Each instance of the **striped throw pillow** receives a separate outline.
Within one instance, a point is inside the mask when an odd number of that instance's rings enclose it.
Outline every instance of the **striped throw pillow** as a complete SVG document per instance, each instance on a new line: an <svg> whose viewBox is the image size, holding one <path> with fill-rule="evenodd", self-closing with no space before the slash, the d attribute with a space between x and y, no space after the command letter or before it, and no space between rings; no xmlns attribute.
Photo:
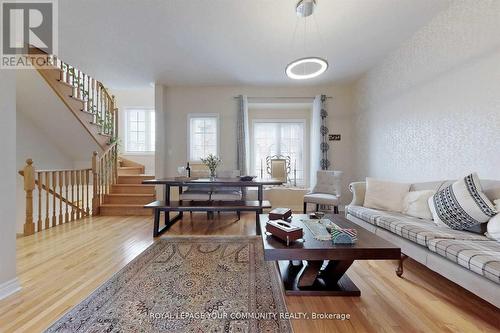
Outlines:
<svg viewBox="0 0 500 333"><path fill-rule="evenodd" d="M479 179L476 173L473 173L439 191L429 199L429 206L434 220L437 225L445 225L456 230L464 230L476 225L486 222L497 213L494 206L482 191Z"/></svg>

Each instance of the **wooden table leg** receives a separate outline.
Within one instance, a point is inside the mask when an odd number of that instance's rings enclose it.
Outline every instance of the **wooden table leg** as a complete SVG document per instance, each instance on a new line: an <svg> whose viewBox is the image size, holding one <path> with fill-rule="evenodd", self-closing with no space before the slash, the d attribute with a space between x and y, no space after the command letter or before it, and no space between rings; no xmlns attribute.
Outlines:
<svg viewBox="0 0 500 333"><path fill-rule="evenodd" d="M323 264L322 260L318 261L314 261L308 260L306 266L299 277L297 284L298 288L308 287L312 286L316 280L317 277Z"/></svg>
<svg viewBox="0 0 500 333"><path fill-rule="evenodd" d="M324 261L307 261L307 266L303 267L290 265L289 261L278 261L281 278L283 282L286 295L313 296L360 296L360 291L345 273L351 265L353 261L348 260L344 261L336 261L330 260L325 269L321 270Z"/></svg>
<svg viewBox="0 0 500 333"><path fill-rule="evenodd" d="M261 210L257 210L256 213L256 235L261 235L262 231L260 227L260 213L261 215L263 211Z"/></svg>
<svg viewBox="0 0 500 333"><path fill-rule="evenodd" d="M159 234L159 228L160 210L158 209L154 209L154 224L153 237L157 237Z"/></svg>

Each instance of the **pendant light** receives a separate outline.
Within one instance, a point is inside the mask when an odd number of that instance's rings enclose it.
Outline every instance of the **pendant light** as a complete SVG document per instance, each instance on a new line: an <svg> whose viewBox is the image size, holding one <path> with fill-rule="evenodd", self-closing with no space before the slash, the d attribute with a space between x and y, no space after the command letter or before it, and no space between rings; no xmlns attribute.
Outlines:
<svg viewBox="0 0 500 333"><path fill-rule="evenodd" d="M289 78L299 80L310 79L318 76L324 73L328 68L328 63L325 59L315 56L307 56L294 60L286 66L285 73ZM296 6L296 13L298 17L298 20L303 19L304 21L304 53L306 52L307 30L307 17L313 15L316 5L316 0L300 0ZM297 29L297 23L296 25L293 40ZM317 32L319 35L319 28Z"/></svg>

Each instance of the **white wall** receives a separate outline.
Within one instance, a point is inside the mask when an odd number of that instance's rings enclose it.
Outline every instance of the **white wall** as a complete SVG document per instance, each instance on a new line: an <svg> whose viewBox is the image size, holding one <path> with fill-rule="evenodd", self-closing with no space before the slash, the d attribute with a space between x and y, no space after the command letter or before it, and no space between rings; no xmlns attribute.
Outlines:
<svg viewBox="0 0 500 333"><path fill-rule="evenodd" d="M221 145L220 154L223 161L222 169L236 169L236 119L238 107L238 100L232 97L242 94L252 97L275 97L279 96L292 97L312 97L316 95L323 94L334 97L328 101L329 123L330 133L342 133L342 141L330 143L330 157L334 169L345 171L343 202L347 204L350 200L350 194L347 188L348 182L354 179L352 174L353 164L351 151L353 150L352 133L352 92L350 86L284 87L214 86L204 87L165 87L157 86L157 93L163 95L161 109L164 115L163 126L158 125L157 130L162 132L164 142L157 152L158 163L163 163L164 176L175 176L177 167L186 164L187 156L187 114L192 113L218 113L220 117Z"/></svg>
<svg viewBox="0 0 500 333"><path fill-rule="evenodd" d="M419 181L457 178L471 171L477 171L481 178L500 179L500 1L469 1L454 1L449 8L438 15L379 65L367 73L356 85L356 137L357 157L355 163L358 177L371 176L410 181Z"/></svg>
<svg viewBox="0 0 500 333"><path fill-rule="evenodd" d="M114 89L112 92L116 99L117 106L119 110L119 135L120 143L119 148L122 156L126 158L145 165L145 173L155 175L155 160L154 153L142 154L135 153L131 154L125 152L125 135L126 117L125 110L128 108L149 108L154 109L155 105L155 101L154 88L146 88L142 89L130 89L120 90Z"/></svg>
<svg viewBox="0 0 500 333"><path fill-rule="evenodd" d="M15 70L0 70L0 110L2 117L0 124L0 142L2 161L0 164L0 181L1 185L0 198L0 299L15 291L19 288L16 277L16 226L15 222L16 210L16 198L13 194L16 189L16 102Z"/></svg>

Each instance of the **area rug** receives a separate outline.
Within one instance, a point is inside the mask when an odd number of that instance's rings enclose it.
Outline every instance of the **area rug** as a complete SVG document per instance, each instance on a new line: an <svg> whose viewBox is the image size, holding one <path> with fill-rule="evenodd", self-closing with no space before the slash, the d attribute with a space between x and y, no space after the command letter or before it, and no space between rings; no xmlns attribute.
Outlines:
<svg viewBox="0 0 500 333"><path fill-rule="evenodd" d="M281 285L274 262L264 262L261 240L257 237L171 237L158 240L104 284L50 327L46 332L230 332L292 332L290 320L283 318L287 311Z"/></svg>

